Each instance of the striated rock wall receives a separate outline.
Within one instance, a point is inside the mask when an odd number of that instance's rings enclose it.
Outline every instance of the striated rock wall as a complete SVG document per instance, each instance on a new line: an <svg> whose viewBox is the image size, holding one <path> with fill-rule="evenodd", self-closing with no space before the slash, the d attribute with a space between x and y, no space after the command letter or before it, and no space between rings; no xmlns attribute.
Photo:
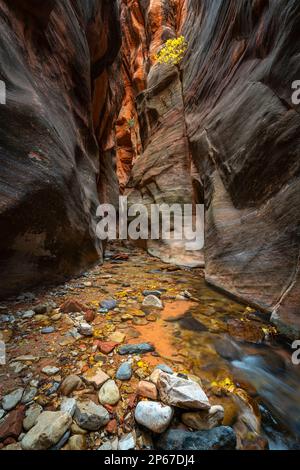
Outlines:
<svg viewBox="0 0 300 470"><path fill-rule="evenodd" d="M191 204L194 200L189 149L186 131L181 75L177 67L156 63L155 56L162 44L168 39L177 37L185 15L185 2L181 0L148 1L142 2L135 0L122 0L121 22L123 31L122 59L125 88L125 95L117 124L117 143L118 175L122 189L129 198L129 203L142 203L148 207L152 204ZM168 262L190 265L203 265L203 255L198 252L186 252L183 242L169 240L163 243L149 240L145 244L149 252Z"/></svg>
<svg viewBox="0 0 300 470"><path fill-rule="evenodd" d="M126 94L117 124L118 160L118 173L122 188L134 202L206 202L206 238L205 253L207 281L239 298L273 314L273 320L290 336L300 335L300 293L299 270L300 236L300 198L299 169L300 129L299 108L292 103L292 81L300 79L299 52L300 3L296 0L186 0L178 1L158 0L146 1L122 0L122 13L121 20L123 32L122 62ZM165 41L182 32L188 41L188 52L182 64L180 73L174 68L155 64L154 55ZM165 247L152 247L149 242L147 247L150 252L174 261Z"/></svg>
<svg viewBox="0 0 300 470"><path fill-rule="evenodd" d="M299 53L300 49L300 3L296 0L254 0L223 1L213 0L187 0L187 16L183 31L189 43L189 50L182 65L186 123L192 157L201 179L206 207L206 241L205 252L207 281L247 301L273 313L273 319L286 333L300 337L300 283L299 274L300 232L300 130L299 107L292 103L292 82L300 77Z"/></svg>
<svg viewBox="0 0 300 470"><path fill-rule="evenodd" d="M114 83L110 84L110 68L120 48L120 34L117 5L115 1L97 0L67 0L63 2L53 0L0 0L0 79L5 82L7 91L7 104L0 106L0 269L1 274L0 291L1 296L29 288L32 284L58 280L67 275L81 270L102 255L102 249L95 237L95 211L99 202L96 181L99 170L99 151L96 135L101 145L100 156L102 170L108 182L112 176L112 163L109 159L112 117L117 111L118 103L112 98ZM100 190L104 197L108 191L104 178Z"/></svg>

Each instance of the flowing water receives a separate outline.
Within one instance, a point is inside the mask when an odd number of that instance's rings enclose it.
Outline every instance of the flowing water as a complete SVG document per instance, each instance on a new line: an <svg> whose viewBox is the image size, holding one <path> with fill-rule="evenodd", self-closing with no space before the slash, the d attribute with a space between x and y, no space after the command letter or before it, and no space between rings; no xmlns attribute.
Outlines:
<svg viewBox="0 0 300 470"><path fill-rule="evenodd" d="M224 404L226 424L233 425L240 439L240 448L265 448L267 440L270 449L300 449L300 399L299 390L300 366L293 365L291 358L293 351L288 344L284 344L269 321L269 315L254 310L238 303L218 292L205 283L201 270L194 269L174 272L152 271L153 277L158 279L155 286L166 279L192 294L193 298L189 302L179 301L170 304L163 315L163 321L172 325L173 345L185 368L201 378L204 385L210 392L212 402ZM147 338L158 343L159 339L154 334ZM172 361L176 360L173 354Z"/></svg>

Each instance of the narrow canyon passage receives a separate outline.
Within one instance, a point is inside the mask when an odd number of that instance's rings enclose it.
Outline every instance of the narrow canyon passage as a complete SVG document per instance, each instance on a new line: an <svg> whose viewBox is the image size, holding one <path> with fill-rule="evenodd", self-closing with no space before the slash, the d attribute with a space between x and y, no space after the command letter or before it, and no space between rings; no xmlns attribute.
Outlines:
<svg viewBox="0 0 300 470"><path fill-rule="evenodd" d="M67 399L66 395L98 404L98 384L107 377L115 380L118 395L116 404L109 404L115 391L108 391L108 403L104 404L110 415L110 421L99 431L88 431L79 427L79 418L75 416L70 432L77 437L69 440L69 430L54 448L75 449L122 449L134 447L138 449L169 448L167 441L137 425L134 416L141 385L161 365L201 383L212 405L221 405L224 409L223 426L232 426L236 432L238 449L291 449L299 447L299 395L297 391L300 371L290 366L290 351L276 340L276 330L269 322L269 316L232 300L207 286L203 280L203 269L189 269L163 263L135 247L115 244L108 247L104 264L51 290L43 288L22 295L0 305L1 336L6 342L7 365L1 368L0 389L6 412L16 406L9 427L0 424L0 438L5 437L5 443L17 449L18 427L22 418L27 432L42 411L55 411L72 405L72 398ZM193 427L192 413L177 410L172 426L184 430ZM146 306L144 301L151 292L163 304L163 310L156 304ZM140 350L122 355L122 346L139 344ZM129 375L122 378L119 371L120 365L130 366ZM144 344L154 346L151 352L143 352ZM6 395L13 390L20 392L10 395Z"/></svg>
<svg viewBox="0 0 300 470"><path fill-rule="evenodd" d="M194 450L237 450L300 449L300 116L300 0L0 0L0 450ZM115 228L107 239L100 230L110 209L115 216ZM146 237L134 237L143 231L133 218L140 213L148 229ZM170 233L164 238L163 219L169 211ZM127 202L126 223L122 220L120 200ZM197 244L191 247L190 235L194 228ZM175 212L188 216L178 223ZM151 216L158 207L156 223ZM118 236L125 226L126 236Z"/></svg>

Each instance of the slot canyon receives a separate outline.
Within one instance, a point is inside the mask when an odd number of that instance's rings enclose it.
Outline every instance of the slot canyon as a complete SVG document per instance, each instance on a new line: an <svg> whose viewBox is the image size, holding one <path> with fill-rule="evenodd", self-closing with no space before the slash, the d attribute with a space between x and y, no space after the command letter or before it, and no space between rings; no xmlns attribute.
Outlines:
<svg viewBox="0 0 300 470"><path fill-rule="evenodd" d="M296 0L15 0L0 0L0 83L4 83L5 99L0 109L0 449L9 450L234 450L291 450L300 449L300 366L295 346L300 347L300 104L293 99L293 84L300 80L300 3ZM184 240L162 239L101 241L97 235L97 207L107 203L119 210L119 196L127 198L129 207L138 203L149 209L154 205L204 206L204 247L189 251ZM169 42L183 36L187 48L178 64L159 62L158 55Z"/></svg>

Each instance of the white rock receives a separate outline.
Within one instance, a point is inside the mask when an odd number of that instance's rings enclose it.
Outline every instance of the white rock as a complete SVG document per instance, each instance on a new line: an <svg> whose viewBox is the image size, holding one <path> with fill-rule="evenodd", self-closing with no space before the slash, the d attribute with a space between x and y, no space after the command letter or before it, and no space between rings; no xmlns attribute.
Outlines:
<svg viewBox="0 0 300 470"><path fill-rule="evenodd" d="M207 397L200 385L193 381L184 379L177 376L168 374L163 372L159 376L157 384L161 401L168 405L186 409L209 409L211 406Z"/></svg>
<svg viewBox="0 0 300 470"><path fill-rule="evenodd" d="M157 297L154 295L149 295L144 298L142 305L146 307L151 307L161 309L165 308L164 307L162 301Z"/></svg>
<svg viewBox="0 0 300 470"><path fill-rule="evenodd" d="M120 393L118 388L116 384L113 380L110 379L102 385L98 395L100 403L104 404L115 405L120 399Z"/></svg>
<svg viewBox="0 0 300 470"><path fill-rule="evenodd" d="M23 450L46 450L58 443L59 441L70 427L72 422L72 418L68 413L64 413L60 411L53 412L49 411L45 411L39 416L36 424L25 436L21 443Z"/></svg>
<svg viewBox="0 0 300 470"><path fill-rule="evenodd" d="M119 441L118 437L116 437L110 441L111 443L112 450L118 450L118 447Z"/></svg>
<svg viewBox="0 0 300 470"><path fill-rule="evenodd" d="M118 444L118 450L125 451L130 450L135 448L136 443L136 439L134 433L129 433L127 434L122 436Z"/></svg>
<svg viewBox="0 0 300 470"><path fill-rule="evenodd" d="M137 406L135 412L135 418L138 423L150 430L156 433L163 433L167 429L171 422L174 413L171 407L158 402L150 401L140 401Z"/></svg>
<svg viewBox="0 0 300 470"><path fill-rule="evenodd" d="M81 335L88 337L93 335L93 328L90 324L83 322L79 324L78 331Z"/></svg>
<svg viewBox="0 0 300 470"><path fill-rule="evenodd" d="M24 312L24 314L22 316L23 319L31 319L35 314L36 313L32 310L31 310Z"/></svg>
<svg viewBox="0 0 300 470"><path fill-rule="evenodd" d="M60 368L53 366L47 366L42 369L42 371L43 373L49 376L52 376L57 374L60 370Z"/></svg>
<svg viewBox="0 0 300 470"><path fill-rule="evenodd" d="M102 451L109 451L113 450L112 447L111 443L108 441L106 442L100 446L97 450Z"/></svg>
<svg viewBox="0 0 300 470"><path fill-rule="evenodd" d="M69 414L73 417L74 414L76 409L76 399L74 398L70 398L64 397L62 400L60 407L60 409L61 411Z"/></svg>

